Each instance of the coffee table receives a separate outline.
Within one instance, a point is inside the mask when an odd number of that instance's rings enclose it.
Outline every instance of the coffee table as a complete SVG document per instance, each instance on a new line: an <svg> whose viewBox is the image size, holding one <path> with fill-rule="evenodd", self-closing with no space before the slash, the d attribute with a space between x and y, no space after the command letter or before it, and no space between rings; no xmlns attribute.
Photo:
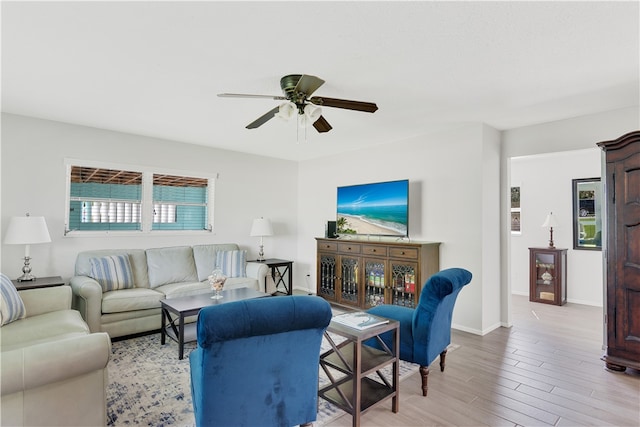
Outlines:
<svg viewBox="0 0 640 427"><path fill-rule="evenodd" d="M162 321L161 326L161 344L164 345L168 336L177 342L179 347L179 359L183 359L184 353L184 343L197 340L196 322L185 325L185 318L190 316L197 315L201 309L209 306L218 305L231 302L271 296L268 293L257 291L253 289L244 287L235 289L223 290L221 299L211 299L212 293L207 293L175 298L163 299L160 301L161 305Z"/></svg>

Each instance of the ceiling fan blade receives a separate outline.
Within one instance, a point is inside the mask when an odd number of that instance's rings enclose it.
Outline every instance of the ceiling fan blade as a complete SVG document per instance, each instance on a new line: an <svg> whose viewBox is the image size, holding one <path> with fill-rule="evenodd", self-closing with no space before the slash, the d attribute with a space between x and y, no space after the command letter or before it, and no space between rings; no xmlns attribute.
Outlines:
<svg viewBox="0 0 640 427"><path fill-rule="evenodd" d="M332 126L326 120L323 116L320 116L313 124L314 128L320 133L329 132L332 128Z"/></svg>
<svg viewBox="0 0 640 427"><path fill-rule="evenodd" d="M222 93L217 95L219 97L241 98L262 98L278 100L286 100L287 98L283 96L267 95L242 94L228 93Z"/></svg>
<svg viewBox="0 0 640 427"><path fill-rule="evenodd" d="M307 97L309 96L325 83L325 81L315 76L309 75L302 75L299 80L295 88L295 93L304 93Z"/></svg>
<svg viewBox="0 0 640 427"><path fill-rule="evenodd" d="M314 104L321 106L340 108L372 113L379 109L375 103L338 99L333 98L317 97L313 97L307 100Z"/></svg>
<svg viewBox="0 0 640 427"><path fill-rule="evenodd" d="M279 107L276 107L271 110L262 116L257 119L253 122L246 126L247 129L253 129L258 127L262 125L275 116L275 114L279 111Z"/></svg>

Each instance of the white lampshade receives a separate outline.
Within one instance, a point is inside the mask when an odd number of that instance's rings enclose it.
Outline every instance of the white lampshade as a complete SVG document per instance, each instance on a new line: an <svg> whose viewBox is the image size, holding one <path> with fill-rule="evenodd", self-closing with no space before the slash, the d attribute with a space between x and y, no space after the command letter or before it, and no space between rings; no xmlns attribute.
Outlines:
<svg viewBox="0 0 640 427"><path fill-rule="evenodd" d="M304 112L308 120L307 119L308 124L312 124L316 121L318 120L322 113L322 109L319 107L312 104L307 104L304 108Z"/></svg>
<svg viewBox="0 0 640 427"><path fill-rule="evenodd" d="M24 265L22 269L23 275L17 278L18 281L28 281L35 280L35 276L31 274L30 257L30 245L33 244L47 243L51 241L46 222L44 217L32 217L28 213L23 217L11 217L3 243L10 244L24 244L25 248Z"/></svg>
<svg viewBox="0 0 640 427"><path fill-rule="evenodd" d="M27 216L11 218L7 230L4 241L5 244L32 244L47 243L51 241L46 222L44 217L39 217L29 216L27 213Z"/></svg>
<svg viewBox="0 0 640 427"><path fill-rule="evenodd" d="M288 101L280 105L278 113L275 114L275 116L286 121L287 121L297 113L297 106L292 102Z"/></svg>
<svg viewBox="0 0 640 427"><path fill-rule="evenodd" d="M559 224L556 219L556 218L551 211L547 216L542 226L544 228L558 227L560 225Z"/></svg>
<svg viewBox="0 0 640 427"><path fill-rule="evenodd" d="M258 218L253 220L250 236L269 236L273 235L273 232L270 220L262 218Z"/></svg>

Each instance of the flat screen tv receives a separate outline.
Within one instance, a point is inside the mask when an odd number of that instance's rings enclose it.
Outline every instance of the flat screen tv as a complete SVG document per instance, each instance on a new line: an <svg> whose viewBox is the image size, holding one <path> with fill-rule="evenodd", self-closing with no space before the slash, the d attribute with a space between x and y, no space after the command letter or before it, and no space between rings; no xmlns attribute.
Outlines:
<svg viewBox="0 0 640 427"><path fill-rule="evenodd" d="M375 235L408 237L409 180L404 180L393 181L337 187L337 235Z"/></svg>

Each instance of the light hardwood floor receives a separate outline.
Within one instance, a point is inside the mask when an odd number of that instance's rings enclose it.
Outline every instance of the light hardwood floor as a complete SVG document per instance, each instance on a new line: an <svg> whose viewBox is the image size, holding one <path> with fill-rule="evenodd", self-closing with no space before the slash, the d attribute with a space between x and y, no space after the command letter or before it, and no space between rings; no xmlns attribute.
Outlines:
<svg viewBox="0 0 640 427"><path fill-rule="evenodd" d="M483 337L453 330L452 342L461 346L447 355L445 372L440 372L437 361L430 368L428 397L422 397L419 373L414 374L400 383L400 411L396 414L392 413L390 400L364 414L360 426L546 426L640 426L640 372L628 369L626 373L616 373L605 370L602 360L602 309L569 303L562 307L530 302L524 296L513 296L513 327L496 329ZM346 414L329 425L337 427L347 427L352 425L351 417Z"/></svg>

